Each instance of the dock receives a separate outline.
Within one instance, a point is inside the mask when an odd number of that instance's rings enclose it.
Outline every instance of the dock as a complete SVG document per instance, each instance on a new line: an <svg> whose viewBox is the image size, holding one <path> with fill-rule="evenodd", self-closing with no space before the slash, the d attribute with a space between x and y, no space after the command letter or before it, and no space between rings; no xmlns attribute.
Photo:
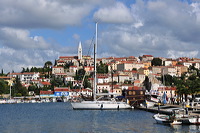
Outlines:
<svg viewBox="0 0 200 133"><path fill-rule="evenodd" d="M143 106L136 107L137 109L146 111L156 113L158 113L170 115L172 114L172 110L175 109L183 109L188 110L188 114L191 115L196 115L200 116L200 106L188 107L188 108L181 106L183 105L177 105L167 104L165 105L153 107L147 107L149 108L145 107L141 107Z"/></svg>

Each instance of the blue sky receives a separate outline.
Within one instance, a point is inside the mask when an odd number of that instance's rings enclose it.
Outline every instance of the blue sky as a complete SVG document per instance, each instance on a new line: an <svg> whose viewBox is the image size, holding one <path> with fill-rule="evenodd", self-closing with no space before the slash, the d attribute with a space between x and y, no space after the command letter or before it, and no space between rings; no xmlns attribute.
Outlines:
<svg viewBox="0 0 200 133"><path fill-rule="evenodd" d="M144 54L150 54L156 57L178 58L179 57L193 57L200 58L200 52L199 54L200 44L200 4L198 0L25 0L1 0L0 3L0 59L1 61L0 68L7 72L14 70L16 72L20 72L23 67L30 67L34 66L39 67L43 66L46 61L52 61L52 62L60 56L64 56L77 55L77 49L79 41L82 41L83 54L87 54L95 32L95 21L99 21L98 57L107 57L114 56L118 57L131 56L135 56L137 57Z"/></svg>

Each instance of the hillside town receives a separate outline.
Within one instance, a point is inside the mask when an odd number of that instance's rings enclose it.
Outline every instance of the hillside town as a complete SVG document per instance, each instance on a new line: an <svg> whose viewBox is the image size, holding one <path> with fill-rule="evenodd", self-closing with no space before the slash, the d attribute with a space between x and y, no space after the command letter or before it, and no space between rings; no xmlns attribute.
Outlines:
<svg viewBox="0 0 200 133"><path fill-rule="evenodd" d="M183 91L184 87L190 89L189 86L180 87L174 78L179 79L185 78L184 80L193 78L198 81L200 65L200 59L194 58L182 57L175 59L160 57L155 57L152 55L142 55L138 57L131 56L127 57L117 57L97 58L97 93L113 93L117 95L122 95L129 99L133 105L136 101L143 101L146 94L153 94L162 96L165 92L169 100L167 102L178 102L182 99L182 100L191 94L198 95L200 86L196 84L196 88L189 92ZM61 56L55 60L55 64L49 61L45 63L43 71L37 71L29 68L21 70L23 72L11 72L0 77L1 82L6 81L8 87L6 93L0 91L1 98L31 97L35 97L37 96L45 98L56 97L64 97L68 99L82 95L92 96L94 64L93 57L87 55L87 56L82 55L82 46L80 41L78 48L77 56ZM23 93L16 89L18 83L22 85L20 86L27 89L27 93ZM44 71L45 67L48 71ZM177 101L173 101L175 97ZM178 96L182 96L179 99Z"/></svg>

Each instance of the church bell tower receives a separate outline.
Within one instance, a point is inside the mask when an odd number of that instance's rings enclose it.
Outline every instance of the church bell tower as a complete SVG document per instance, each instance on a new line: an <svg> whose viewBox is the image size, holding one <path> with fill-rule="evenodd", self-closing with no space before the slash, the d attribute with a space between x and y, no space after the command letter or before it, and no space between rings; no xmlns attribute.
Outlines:
<svg viewBox="0 0 200 133"><path fill-rule="evenodd" d="M82 47L81 42L79 42L78 51L78 59L82 60Z"/></svg>

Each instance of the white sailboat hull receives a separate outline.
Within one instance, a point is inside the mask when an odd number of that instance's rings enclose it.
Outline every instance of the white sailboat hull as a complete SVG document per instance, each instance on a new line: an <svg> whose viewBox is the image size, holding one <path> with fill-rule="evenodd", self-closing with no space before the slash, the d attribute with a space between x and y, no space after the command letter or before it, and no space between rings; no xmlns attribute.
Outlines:
<svg viewBox="0 0 200 133"><path fill-rule="evenodd" d="M90 110L110 110L108 109L112 110L125 109L131 109L132 107L128 104L124 102L120 102L104 101L83 101L81 102L72 102L71 104L74 110L75 109L83 109L87 110L85 109Z"/></svg>

